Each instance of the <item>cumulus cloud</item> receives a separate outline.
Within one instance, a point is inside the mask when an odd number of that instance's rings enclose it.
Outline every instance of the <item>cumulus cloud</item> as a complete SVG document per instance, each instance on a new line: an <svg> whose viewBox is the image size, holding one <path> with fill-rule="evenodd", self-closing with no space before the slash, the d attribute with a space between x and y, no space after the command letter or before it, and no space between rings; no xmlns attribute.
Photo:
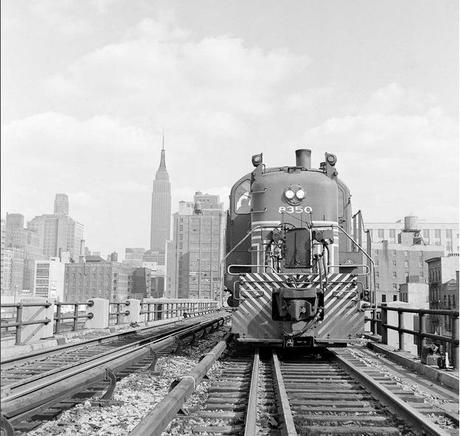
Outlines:
<svg viewBox="0 0 460 436"><path fill-rule="evenodd" d="M375 220L390 216L397 218L397 211L405 210L407 214L411 210L428 219L455 219L458 209L458 127L453 119L445 114L431 96L421 94L394 83L375 91L359 109L359 114L332 117L315 127L308 129L305 134L306 141L323 145L330 151L339 155L339 169L343 161L347 171L341 171L361 204L369 210L369 218Z"/></svg>
<svg viewBox="0 0 460 436"><path fill-rule="evenodd" d="M95 246L110 248L108 234L117 234L116 229L131 226L132 232L124 238L124 246L135 245L143 246L148 241L151 185L158 163L161 128L166 129L167 163L173 186L173 209L179 200L191 200L196 189L219 194L225 203L231 183L240 176L233 143L242 149L241 137L247 135L248 119L270 116L275 113L280 99L276 90L309 65L307 57L282 50L263 50L255 46L249 46L241 39L224 35L193 40L187 31L177 26L173 15L166 14L161 20L148 18L129 28L119 40L94 49L75 60L66 68L45 79L43 85L44 100L52 110L9 122L3 129L3 161L8 162L3 171L4 205L10 212L18 195L32 185L37 191L33 215L48 212L55 192L68 192L75 219L87 224L87 240ZM47 5L34 5L36 15L43 12ZM103 2L95 5L103 14L107 4ZM20 175L16 170L19 166L24 170Z"/></svg>
<svg viewBox="0 0 460 436"><path fill-rule="evenodd" d="M84 105L85 111L121 116L136 121L142 120L187 130L192 133L199 129L215 136L217 130L226 135L232 131L239 118L247 116L259 116L273 111L276 101L276 89L308 66L308 57L281 50L264 51L257 47L249 47L240 39L228 36L210 37L195 41L187 37L187 33L172 22L160 22L148 17L129 30L121 41L104 46L89 53L76 60L66 71L47 80L47 90L52 92L54 103L63 110L71 106ZM203 117L215 117L214 113L218 113L218 128L211 122L207 124L191 122L197 113Z"/></svg>

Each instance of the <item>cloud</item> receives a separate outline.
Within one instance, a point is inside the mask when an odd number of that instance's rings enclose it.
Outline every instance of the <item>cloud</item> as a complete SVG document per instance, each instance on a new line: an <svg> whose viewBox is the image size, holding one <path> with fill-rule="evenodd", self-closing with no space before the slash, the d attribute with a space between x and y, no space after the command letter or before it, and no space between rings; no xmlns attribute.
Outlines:
<svg viewBox="0 0 460 436"><path fill-rule="evenodd" d="M42 25L47 27L55 32L67 37L72 37L85 36L91 33L92 29L88 21L81 17L78 17L77 2L72 1L54 0L32 0L29 5L29 9L34 19L39 21Z"/></svg>
<svg viewBox="0 0 460 436"><path fill-rule="evenodd" d="M443 112L430 95L424 95L396 84L392 84L375 91L358 110L359 114L331 118L305 132L306 141L322 145L339 157L338 168L359 201L358 207L366 207L372 220L381 219L413 210L420 216L429 219L454 219L458 213L458 127L454 120ZM345 165L346 172L342 169Z"/></svg>
<svg viewBox="0 0 460 436"><path fill-rule="evenodd" d="M120 41L106 45L80 57L64 71L48 79L45 85L55 107L64 112L79 110L94 114L100 113L128 119L135 123L154 123L158 128L166 126L174 130L185 131L191 136L198 131L203 132L214 138L217 134L225 136L232 133L241 118L262 116L273 112L277 105L277 88L303 72L309 63L307 56L294 54L285 50L273 50L265 51L255 46L249 47L241 39L228 36L207 37L196 41L190 38L187 32L176 25L172 17L164 22L146 18L126 32ZM194 122L196 116L209 119L210 123ZM217 117L217 130L214 124Z"/></svg>

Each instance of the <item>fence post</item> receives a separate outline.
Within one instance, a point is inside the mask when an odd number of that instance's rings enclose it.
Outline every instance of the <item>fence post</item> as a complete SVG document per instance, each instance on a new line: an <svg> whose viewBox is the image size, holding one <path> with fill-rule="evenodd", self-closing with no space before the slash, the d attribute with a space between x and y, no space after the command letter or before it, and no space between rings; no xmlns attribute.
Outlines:
<svg viewBox="0 0 460 436"><path fill-rule="evenodd" d="M23 307L21 303L19 303L16 308L16 321L19 325L16 328L16 345L20 345L21 343L22 317L23 311Z"/></svg>
<svg viewBox="0 0 460 436"><path fill-rule="evenodd" d="M458 369L459 359L459 317L457 316L452 316L452 339L453 341L451 345L451 357L450 355L451 365L456 369Z"/></svg>
<svg viewBox="0 0 460 436"><path fill-rule="evenodd" d="M78 322L78 309L79 305L77 303L74 305L74 309L73 316L74 316L73 323L72 331L76 331L77 330Z"/></svg>
<svg viewBox="0 0 460 436"><path fill-rule="evenodd" d="M421 357L423 348L426 344L426 340L423 336L424 333L426 333L426 318L424 313L419 313L419 322L418 335L419 333L417 344L418 344L417 349L417 355L419 358Z"/></svg>
<svg viewBox="0 0 460 436"><path fill-rule="evenodd" d="M56 313L55 322L56 320L55 328L55 332L56 334L60 333L61 325L61 304L59 303L55 303L56 309Z"/></svg>
<svg viewBox="0 0 460 436"><path fill-rule="evenodd" d="M405 350L404 349L404 333L400 330L404 328L404 321L403 312L402 310L398 310L398 338L399 344L398 349L401 351Z"/></svg>
<svg viewBox="0 0 460 436"><path fill-rule="evenodd" d="M383 345L388 343L388 330L386 326L387 322L388 322L387 317L387 310L386 306L382 304L381 311L381 317L382 337L382 341Z"/></svg>

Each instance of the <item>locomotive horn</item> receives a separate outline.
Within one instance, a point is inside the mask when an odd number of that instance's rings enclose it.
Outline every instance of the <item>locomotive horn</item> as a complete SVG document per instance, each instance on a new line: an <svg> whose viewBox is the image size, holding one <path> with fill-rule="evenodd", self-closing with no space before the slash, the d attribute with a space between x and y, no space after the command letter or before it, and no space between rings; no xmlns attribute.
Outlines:
<svg viewBox="0 0 460 436"><path fill-rule="evenodd" d="M311 167L311 150L309 149L299 149L295 151L296 155L296 165L297 167L301 167L306 169L310 169Z"/></svg>

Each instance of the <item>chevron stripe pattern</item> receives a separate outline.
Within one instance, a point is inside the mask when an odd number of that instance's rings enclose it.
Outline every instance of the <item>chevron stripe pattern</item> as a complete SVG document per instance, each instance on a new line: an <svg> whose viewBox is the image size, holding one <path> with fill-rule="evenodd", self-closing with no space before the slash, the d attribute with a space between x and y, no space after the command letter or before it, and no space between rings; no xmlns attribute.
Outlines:
<svg viewBox="0 0 460 436"><path fill-rule="evenodd" d="M241 276L240 289L240 305L233 315L232 331L245 338L260 339L282 339L282 322L272 320L272 294L273 290L283 287L302 289L316 288L320 286L320 276L316 274L300 274L296 275L271 273L248 273ZM353 274L332 273L327 275L327 280L324 286L324 319L318 323L315 333L317 339L331 340L338 339L343 340L361 333L364 328L364 312L358 312L359 298L358 291Z"/></svg>

